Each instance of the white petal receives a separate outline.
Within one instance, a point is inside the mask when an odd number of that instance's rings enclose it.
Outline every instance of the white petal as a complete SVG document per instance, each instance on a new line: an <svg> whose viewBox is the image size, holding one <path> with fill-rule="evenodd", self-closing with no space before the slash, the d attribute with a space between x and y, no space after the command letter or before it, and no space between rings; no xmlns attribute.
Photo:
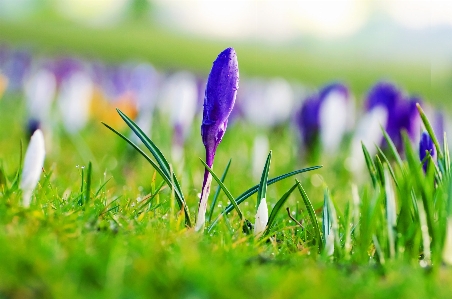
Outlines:
<svg viewBox="0 0 452 299"><path fill-rule="evenodd" d="M34 190L39 180L44 162L45 155L45 151L44 138L42 133L39 129L35 131L30 140L30 142L25 155L24 164L20 185L20 188L23 192L23 205L27 208L30 204L32 191Z"/></svg>
<svg viewBox="0 0 452 299"><path fill-rule="evenodd" d="M89 116L89 111L93 88L92 80L89 76L82 72L78 72L73 74L63 82L58 99L59 106L63 122L67 130L72 133L76 132L83 128L88 120Z"/></svg>
<svg viewBox="0 0 452 299"><path fill-rule="evenodd" d="M328 95L321 107L319 114L321 131L320 132L320 136L323 148L326 152L333 153L337 150L347 129L348 113L348 106L347 99L343 93L336 91L331 91Z"/></svg>
<svg viewBox="0 0 452 299"><path fill-rule="evenodd" d="M265 197L263 198L260 203L256 213L254 229L254 235L259 235L263 233L267 225L268 221L268 210Z"/></svg>
<svg viewBox="0 0 452 299"><path fill-rule="evenodd" d="M42 121L48 117L55 94L56 88L56 80L54 75L49 71L45 69L41 69L34 74L27 83L25 87L25 91L28 109L31 116L35 117Z"/></svg>
<svg viewBox="0 0 452 299"><path fill-rule="evenodd" d="M209 172L206 183L202 192L203 196L200 200L200 201L197 220L196 219L195 231L199 231L203 229L204 228L206 211L208 198L210 191L210 187L212 179L212 177L210 173Z"/></svg>

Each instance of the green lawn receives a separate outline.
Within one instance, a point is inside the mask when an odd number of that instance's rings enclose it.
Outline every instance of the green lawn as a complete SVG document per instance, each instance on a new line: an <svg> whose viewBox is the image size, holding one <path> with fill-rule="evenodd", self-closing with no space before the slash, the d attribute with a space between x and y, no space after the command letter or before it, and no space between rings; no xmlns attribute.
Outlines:
<svg viewBox="0 0 452 299"><path fill-rule="evenodd" d="M443 159L437 172L423 173L416 155L408 148L400 165L391 150L372 158L369 173L364 173L358 193L361 200L358 210L353 210L351 186L354 179L342 164L346 153L319 159L324 168L295 176L306 191L315 213L314 218L297 188L276 217L276 224L267 237L261 239L245 234L236 211L219 221L211 232L203 234L185 226L183 216L167 185L158 191L162 179L145 159L95 119L77 135L69 135L59 127L45 133L49 141L43 174L29 210L21 207L21 193L13 182L28 142L24 132L25 117L23 100L20 96L7 94L0 102L0 186L0 298L322 298L449 298L452 291L452 270L442 262L446 218L451 214L451 174L448 161ZM81 29L69 24L57 26L45 22L31 23L0 23L0 39L15 43L33 44L36 52L48 54L63 51L118 61L133 58L147 59L160 68L184 67L206 74L218 52L227 44L179 36L156 28ZM297 49L264 48L240 43L236 47L243 76L284 76L312 84L321 84L333 78L340 78L350 83L354 92L360 95L381 76L389 76L409 90L436 97L438 102L444 101L451 93L444 82L438 90L431 88L429 69L422 65L384 64L359 60L313 57L300 54ZM251 146L257 133L268 133L273 156L269 178L312 165L300 158L297 135L291 127L280 127L268 132L237 120L229 126L217 153L214 170L220 175L231 157L232 163L225 184L234 197L258 183L251 175ZM192 218L196 215L198 198L201 188L203 167L198 157L205 157L197 121L186 144L185 163L172 165L179 180ZM318 249L324 241L316 239L315 220L322 226L322 210L325 197L336 214L330 221L337 222L334 254L330 257ZM172 133L166 116L158 113L154 120L152 139L168 158ZM270 209L295 182L293 177L268 187L267 200ZM388 229L388 197L393 187L396 200L397 226ZM254 223L256 194L240 205L245 217ZM216 217L227 204L228 199L221 192L214 213ZM301 227L288 217L285 207L290 208ZM354 222L353 211L358 212L358 221ZM90 161L93 167L91 175L87 169ZM213 183L211 200L217 184ZM391 242L390 233L396 234Z"/></svg>

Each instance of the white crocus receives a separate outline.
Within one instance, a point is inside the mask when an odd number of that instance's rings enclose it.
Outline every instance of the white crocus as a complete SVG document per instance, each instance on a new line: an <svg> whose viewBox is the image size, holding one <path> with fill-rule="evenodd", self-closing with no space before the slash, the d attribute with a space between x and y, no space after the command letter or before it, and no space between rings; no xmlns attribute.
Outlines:
<svg viewBox="0 0 452 299"><path fill-rule="evenodd" d="M34 73L27 83L25 87L25 91L28 109L31 116L36 118L41 121L48 119L52 104L56 91L56 79L53 73L43 68Z"/></svg>
<svg viewBox="0 0 452 299"><path fill-rule="evenodd" d="M33 191L38 183L41 174L45 156L45 151L44 138L42 133L39 129L35 131L30 140L30 142L26 152L24 162L24 166L22 171L22 175L20 183L20 188L23 194L23 206L27 208L30 204Z"/></svg>
<svg viewBox="0 0 452 299"><path fill-rule="evenodd" d="M268 221L268 210L265 198L262 198L256 213L254 229L254 235L256 236L260 235L265 231Z"/></svg>
<svg viewBox="0 0 452 299"><path fill-rule="evenodd" d="M83 128L89 119L89 111L93 88L93 84L91 78L83 72L75 72L63 81L60 91L58 99L59 106L62 118L63 124L68 132L73 133L77 132Z"/></svg>
<svg viewBox="0 0 452 299"><path fill-rule="evenodd" d="M335 153L338 149L342 140L343 135L347 132L348 111L348 105L349 106L347 98L342 92L337 91L333 91L328 94L320 108L320 126L321 128L320 137L324 150L331 154Z"/></svg>

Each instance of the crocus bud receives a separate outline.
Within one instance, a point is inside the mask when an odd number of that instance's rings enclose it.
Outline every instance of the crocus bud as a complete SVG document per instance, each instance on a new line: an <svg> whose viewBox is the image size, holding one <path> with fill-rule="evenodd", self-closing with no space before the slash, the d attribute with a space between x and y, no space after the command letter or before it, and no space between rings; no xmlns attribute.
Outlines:
<svg viewBox="0 0 452 299"><path fill-rule="evenodd" d="M30 205L32 193L36 186L39 180L41 174L45 156L45 152L44 139L42 132L38 128L32 136L24 158L24 165L21 179L20 184L20 188L23 193L23 206L27 208Z"/></svg>
<svg viewBox="0 0 452 299"><path fill-rule="evenodd" d="M217 147L221 141L226 130L229 116L233 108L235 102L239 79L239 74L237 58L234 48L228 48L221 52L214 62L210 73L208 79L205 93L203 115L201 130L202 140L206 150L206 162L209 167L212 167ZM207 205L207 201L210 190L211 176L209 172L205 169L203 184L199 206L198 216L195 229L200 230L203 226L205 222L205 214Z"/></svg>
<svg viewBox="0 0 452 299"><path fill-rule="evenodd" d="M268 222L268 209L265 198L262 198L258 207L255 218L254 233L255 236L261 235L265 230Z"/></svg>
<svg viewBox="0 0 452 299"><path fill-rule="evenodd" d="M427 132L423 132L421 136L420 142L419 145L419 156L420 160L424 162L423 167L424 171L427 171L428 161L423 160L427 157L427 151L431 157L434 158L435 156L435 147L432 139L428 133Z"/></svg>

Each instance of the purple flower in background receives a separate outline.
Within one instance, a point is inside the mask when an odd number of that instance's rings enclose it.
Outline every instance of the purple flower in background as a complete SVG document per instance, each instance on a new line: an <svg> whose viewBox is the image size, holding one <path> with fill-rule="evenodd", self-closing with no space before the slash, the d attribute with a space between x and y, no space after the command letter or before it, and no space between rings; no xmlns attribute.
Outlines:
<svg viewBox="0 0 452 299"><path fill-rule="evenodd" d="M32 61L31 55L26 51L20 50L12 52L5 64L5 74L8 78L9 82L8 86L9 90L15 92L21 89L23 84L24 79L25 79L29 72Z"/></svg>
<svg viewBox="0 0 452 299"><path fill-rule="evenodd" d="M389 82L382 81L375 84L369 92L367 96L366 107L368 111L378 106L383 106L389 111L393 110L394 108L401 99L402 95L401 91L393 84Z"/></svg>
<svg viewBox="0 0 452 299"><path fill-rule="evenodd" d="M56 79L57 85L59 88L63 83L63 81L70 77L72 74L77 72L84 71L84 64L82 61L72 57L62 57L54 61L53 65L50 67L53 72Z"/></svg>
<svg viewBox="0 0 452 299"><path fill-rule="evenodd" d="M432 139L428 133L427 132L423 132L420 139L419 146L419 157L421 161L422 163L423 161L423 168L426 173L428 165L428 160L424 161L424 160L427 156L427 151L431 157L434 158L435 156L435 147Z"/></svg>
<svg viewBox="0 0 452 299"><path fill-rule="evenodd" d="M401 150L403 147L401 132L405 130L412 141L416 143L418 142L418 133L420 126L420 118L415 104L423 102L417 97L406 98L403 94L394 84L387 82L378 82L369 92L367 98L366 106L369 112L377 107L384 108L387 113L387 120L385 129L397 148ZM386 144L386 142L382 142L383 148ZM383 135L380 140L383 141Z"/></svg>
<svg viewBox="0 0 452 299"><path fill-rule="evenodd" d="M389 120L390 123L396 122L397 127L391 130L398 132L394 132L392 137L394 142L398 147L402 147L402 142L401 131L405 130L410 138L415 144L419 142L419 133L421 126L421 119L416 106L417 103L421 104L422 100L417 97L412 97L407 100L400 101L394 112L394 114L389 116L394 118L394 121Z"/></svg>
<svg viewBox="0 0 452 299"><path fill-rule="evenodd" d="M312 95L305 100L300 110L296 115L296 121L302 136L302 140L307 149L314 149L320 141L324 149L333 152L337 149L348 126L349 110L349 92L347 87L341 83L332 83L324 87L316 94Z"/></svg>
<svg viewBox="0 0 452 299"><path fill-rule="evenodd" d="M234 48L228 48L221 52L214 62L210 73L208 79L205 93L203 115L201 130L202 140L206 150L206 162L209 167L213 166L216 150L223 137L226 130L229 116L233 108L235 101L238 87L239 77L238 63L236 54ZM199 206L198 215L195 230L199 230L203 228L205 221L205 214L207 205L207 201L210 190L211 176L209 172L205 169L203 184Z"/></svg>
<svg viewBox="0 0 452 299"><path fill-rule="evenodd" d="M445 117L443 113L439 110L438 109L435 113L434 120L434 125L433 123L434 128L434 132L437 137L439 143L442 147L444 144L445 122Z"/></svg>

